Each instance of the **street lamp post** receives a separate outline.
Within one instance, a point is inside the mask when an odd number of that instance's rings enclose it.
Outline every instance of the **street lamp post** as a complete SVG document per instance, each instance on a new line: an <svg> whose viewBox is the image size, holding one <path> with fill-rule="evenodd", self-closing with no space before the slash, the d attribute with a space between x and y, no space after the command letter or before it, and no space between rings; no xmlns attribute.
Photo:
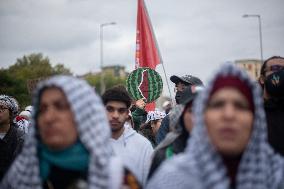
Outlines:
<svg viewBox="0 0 284 189"><path fill-rule="evenodd" d="M262 38L262 30L261 21L261 17L260 15L252 14L246 14L242 16L245 18L251 17L255 17L258 18L259 28L260 47L261 61L262 64L263 62L263 53Z"/></svg>
<svg viewBox="0 0 284 189"><path fill-rule="evenodd" d="M117 23L113 22L108 22L110 23L106 23L100 24L100 63L101 71L100 84L101 94L103 94L105 90L104 76L103 67L104 66L103 59L104 58L103 55L104 55L103 52L103 27L111 25L115 25Z"/></svg>

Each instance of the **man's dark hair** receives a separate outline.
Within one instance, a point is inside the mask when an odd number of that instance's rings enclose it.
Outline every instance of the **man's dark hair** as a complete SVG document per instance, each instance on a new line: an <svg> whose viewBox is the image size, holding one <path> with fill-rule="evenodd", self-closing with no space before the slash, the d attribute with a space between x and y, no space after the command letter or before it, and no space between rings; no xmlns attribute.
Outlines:
<svg viewBox="0 0 284 189"><path fill-rule="evenodd" d="M130 107L132 100L130 96L125 87L121 85L117 85L105 91L105 92L102 96L103 103L106 105L109 101L117 101L125 103L128 109Z"/></svg>
<svg viewBox="0 0 284 189"><path fill-rule="evenodd" d="M277 59L284 59L284 57L278 56L273 56L271 57L264 61L264 62L261 67L260 74L261 76L265 76L265 70L267 66L267 64L270 60Z"/></svg>
<svg viewBox="0 0 284 189"><path fill-rule="evenodd" d="M267 68L267 64L270 60L277 59L284 59L283 57L279 56L273 56L265 60L261 67L260 74L260 78L259 76L258 82L263 90L264 88L264 84L261 83L261 78L262 80L265 76L265 69Z"/></svg>

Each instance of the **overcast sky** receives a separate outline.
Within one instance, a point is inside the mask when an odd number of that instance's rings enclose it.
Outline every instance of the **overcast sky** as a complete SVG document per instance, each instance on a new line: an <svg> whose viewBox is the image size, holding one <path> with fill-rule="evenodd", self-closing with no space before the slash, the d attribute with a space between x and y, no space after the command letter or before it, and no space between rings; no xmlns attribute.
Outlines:
<svg viewBox="0 0 284 189"><path fill-rule="evenodd" d="M135 63L135 43L137 4L137 0L0 0L0 67L6 68L15 63L16 59L28 54L41 52L44 56L48 56L53 64L62 63L77 75L100 70L99 24L116 21L117 25L104 27L104 65L110 65L119 64L125 66L128 71L133 71ZM168 77L174 74L180 75L187 74L193 74L206 81L210 75L221 63L238 59L260 59L259 31L257 18L243 18L242 14L260 14L262 19L263 47L264 59L274 55L284 56L284 0L278 0L155 0L145 0L157 39ZM161 66L157 66L157 71L164 77Z"/></svg>

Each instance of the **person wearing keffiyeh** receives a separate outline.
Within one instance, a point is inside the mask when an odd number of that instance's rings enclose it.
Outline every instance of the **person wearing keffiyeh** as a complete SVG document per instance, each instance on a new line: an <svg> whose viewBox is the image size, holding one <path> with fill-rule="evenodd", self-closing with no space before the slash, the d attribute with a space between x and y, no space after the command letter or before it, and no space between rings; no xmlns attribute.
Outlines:
<svg viewBox="0 0 284 189"><path fill-rule="evenodd" d="M6 172L13 161L19 153L22 147L24 139L24 133L18 129L17 130L16 125L14 121L16 116L18 112L18 105L16 100L12 97L5 95L0 95L0 155L0 183L2 178Z"/></svg>
<svg viewBox="0 0 284 189"><path fill-rule="evenodd" d="M150 169L148 176L148 181L162 163L167 159L171 158L177 154L181 153L185 150L187 145L187 141L190 136L191 131L193 127L193 123L192 108L193 101L196 97L199 91L202 90L203 86L189 86L184 89L180 99L181 104L177 105L173 108L169 117L170 119L170 132L166 136L164 140L156 147L154 153Z"/></svg>
<svg viewBox="0 0 284 189"><path fill-rule="evenodd" d="M154 148L155 148L157 144L156 145L155 137L161 125L161 123L163 119L166 115L165 113L158 110L154 110L156 111L149 111L147 114L147 118L145 123L141 125L140 130L139 128L139 133L146 137L151 143L153 147Z"/></svg>
<svg viewBox="0 0 284 189"><path fill-rule="evenodd" d="M110 131L104 107L99 97L85 81L69 76L55 76L39 84L33 99L33 105L34 109L31 122L31 127L21 152L3 179L0 188L14 189L18 188L25 189L56 188L89 188L93 189L116 188L120 188L125 185L129 186L129 180L132 187L136 184L135 179L124 167L119 159L113 156L109 143L110 135Z"/></svg>
<svg viewBox="0 0 284 189"><path fill-rule="evenodd" d="M274 189L283 188L283 170L284 162L281 156L275 153L271 147L267 144L267 136L265 116L260 90L256 83L250 79L246 73L232 64L224 64L194 102L194 126L185 152L172 158L162 164L160 168L153 176L146 188L151 189L159 187L166 189L170 188L183 189L187 188L202 189L249 189L253 188L262 189Z"/></svg>

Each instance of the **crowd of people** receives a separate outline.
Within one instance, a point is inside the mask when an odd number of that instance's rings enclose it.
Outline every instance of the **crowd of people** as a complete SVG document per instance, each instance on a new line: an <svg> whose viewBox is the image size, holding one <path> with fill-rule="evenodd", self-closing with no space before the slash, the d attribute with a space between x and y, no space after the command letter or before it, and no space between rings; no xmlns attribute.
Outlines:
<svg viewBox="0 0 284 189"><path fill-rule="evenodd" d="M107 90L100 96L86 81L70 76L54 76L38 84L32 100L32 105L23 108L21 112L17 100L13 97L4 94L0 95L0 189L32 189L36 188L54 189L93 188L128 189L185 188L204 189L284 189L284 58L279 56L273 56L262 64L259 81L252 80L245 71L233 64L227 63L221 66L205 85L198 77L191 75L178 76L174 75L169 79L175 84L175 105L168 101L163 104L164 109L146 112L146 99L133 100L124 86L115 86Z"/></svg>

